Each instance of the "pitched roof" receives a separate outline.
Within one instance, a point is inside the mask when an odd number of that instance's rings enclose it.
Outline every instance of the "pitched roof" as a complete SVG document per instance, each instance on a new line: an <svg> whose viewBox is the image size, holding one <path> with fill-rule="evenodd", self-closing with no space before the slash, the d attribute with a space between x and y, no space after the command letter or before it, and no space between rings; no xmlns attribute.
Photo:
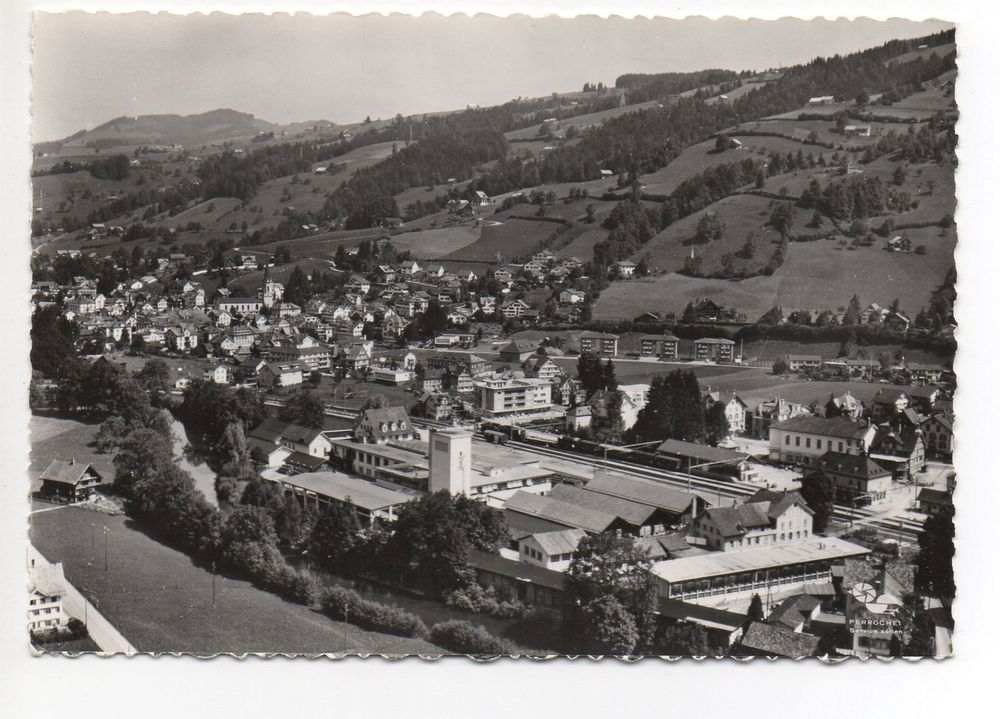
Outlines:
<svg viewBox="0 0 1000 719"><path fill-rule="evenodd" d="M833 437L850 439L862 436L867 429L867 425L853 421L845 417L824 418L811 415L801 415L771 425L771 429L777 429Z"/></svg>
<svg viewBox="0 0 1000 719"><path fill-rule="evenodd" d="M743 648L770 655L792 658L815 656L817 652L819 643L819 637L798 633L781 626L759 622L752 622L745 633L740 643Z"/></svg>
<svg viewBox="0 0 1000 719"><path fill-rule="evenodd" d="M74 485L81 481L88 470L99 478L102 476L92 468L89 464L72 460L66 460L54 459L39 478L44 481L50 481L65 484Z"/></svg>
<svg viewBox="0 0 1000 719"><path fill-rule="evenodd" d="M581 539L588 535L583 530L575 528L570 529L542 532L530 535L538 544L548 556L575 552Z"/></svg>
<svg viewBox="0 0 1000 719"><path fill-rule="evenodd" d="M338 472L327 471L323 472L311 472L290 476L281 476L274 481L287 484L341 501L349 500L350 504L370 511L398 505L411 501L416 498L416 495L401 491L388 489L372 482Z"/></svg>
<svg viewBox="0 0 1000 719"><path fill-rule="evenodd" d="M832 451L828 451L819 458L819 469L833 473L854 478L868 480L892 474L891 470L884 468L866 456L856 455Z"/></svg>
<svg viewBox="0 0 1000 719"><path fill-rule="evenodd" d="M726 461L741 462L749 458L749 455L728 449L673 439L668 439L657 447L657 452L685 457L704 462L722 462Z"/></svg>
<svg viewBox="0 0 1000 719"><path fill-rule="evenodd" d="M280 439L283 431L289 423L273 418L265 418L262 422L249 433L247 437L258 439L276 444Z"/></svg>
<svg viewBox="0 0 1000 719"><path fill-rule="evenodd" d="M515 512L561 524L566 527L583 529L589 532L598 533L605 531L618 518L614 514L551 498L519 490L506 501L504 509L509 512Z"/></svg>
<svg viewBox="0 0 1000 719"><path fill-rule="evenodd" d="M567 484L558 484L546 495L551 498L614 515L635 526L639 526L648 521L657 508L644 504L598 492L594 492Z"/></svg>
<svg viewBox="0 0 1000 719"><path fill-rule="evenodd" d="M682 513L689 510L695 496L668 486L659 482L621 476L600 476L593 479L586 484L586 490L594 492L599 492L660 508L676 513Z"/></svg>

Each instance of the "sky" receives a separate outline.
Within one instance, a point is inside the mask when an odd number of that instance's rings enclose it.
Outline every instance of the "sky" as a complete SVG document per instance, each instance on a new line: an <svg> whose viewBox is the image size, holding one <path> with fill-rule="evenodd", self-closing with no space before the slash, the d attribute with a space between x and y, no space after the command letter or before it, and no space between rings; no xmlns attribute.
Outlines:
<svg viewBox="0 0 1000 719"><path fill-rule="evenodd" d="M165 113L192 114L219 108L239 110L272 122L326 120L345 124L365 119L457 109L580 89L584 82L612 84L624 73L687 71L709 68L766 69L878 45L890 39L925 35L950 26L940 21L809 20L655 19L458 16L243 15L95 14L70 12L57 14L37 13L34 18L32 76L33 141L56 140L123 115Z"/></svg>

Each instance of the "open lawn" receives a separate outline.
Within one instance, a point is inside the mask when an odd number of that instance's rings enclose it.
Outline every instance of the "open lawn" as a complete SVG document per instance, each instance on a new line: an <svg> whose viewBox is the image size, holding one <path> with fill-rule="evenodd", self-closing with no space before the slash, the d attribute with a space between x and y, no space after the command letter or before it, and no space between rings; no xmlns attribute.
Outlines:
<svg viewBox="0 0 1000 719"><path fill-rule="evenodd" d="M427 642L365 631L330 619L306 607L293 604L238 579L217 575L214 582L216 602L213 608L213 575L209 570L194 563L189 557L150 538L125 517L96 514L81 508L68 507L31 516L31 541L48 560L62 562L68 579L93 601L105 617L141 652L238 653L336 653L349 652L403 654L440 652ZM108 527L108 571L103 570L103 542L91 543L92 522Z"/></svg>
<svg viewBox="0 0 1000 719"><path fill-rule="evenodd" d="M270 278L286 284L295 267L299 267L308 275L321 271L331 272L330 262L324 260L300 259L287 264L268 268ZM229 282L228 287L233 291L250 290L242 296L253 295L262 284L264 276L264 271L260 270L241 275Z"/></svg>
<svg viewBox="0 0 1000 719"><path fill-rule="evenodd" d="M726 252L734 255L734 268L755 271L767 264L773 251L773 246L781 236L766 224L777 201L752 195L732 195L712 204L708 210L692 214L668 226L633 254L632 260L636 262L645 258L651 269L675 272L683 269L686 258L693 254L702 258L702 268L706 273L721 270L721 258ZM724 224L723 235L720 239L705 243L695 243L696 228L707 211L713 212ZM746 259L735 256L752 232L757 239L757 250L752 258ZM807 218L800 222L809 222Z"/></svg>
<svg viewBox="0 0 1000 719"><path fill-rule="evenodd" d="M393 236L392 244L398 251L410 251L415 259L436 259L447 256L472 244L480 238L480 230L470 223L438 229L430 229L404 233Z"/></svg>
<svg viewBox="0 0 1000 719"><path fill-rule="evenodd" d="M913 314L928 302L931 292L944 278L953 261L951 240L932 245L928 239L923 241L927 246L927 255L887 252L880 246L841 249L833 240L790 243L785 264L771 276L761 276L739 281L693 278L673 273L652 277L615 282L603 291L594 308L594 319L629 319L645 311L680 313L689 302L706 297L726 306L735 307L753 321L773 306L778 305L789 311L796 309L836 309L845 305L857 293L863 307L873 301L885 305L898 298L904 310ZM915 240L929 230L907 230ZM930 235L940 231L930 227Z"/></svg>
<svg viewBox="0 0 1000 719"><path fill-rule="evenodd" d="M178 214L161 220L158 224L169 228L180 227L192 222L198 223L205 227L213 227L218 228L223 218L232 213L242 204L239 199L227 197L217 197L201 202ZM228 225L226 221L221 229Z"/></svg>
<svg viewBox="0 0 1000 719"><path fill-rule="evenodd" d="M956 51L956 43L944 43L946 44L937 45L930 47L920 48L900 55L884 62L885 65L900 64L910 62L919 58L928 58L932 53L942 58Z"/></svg>
<svg viewBox="0 0 1000 719"><path fill-rule="evenodd" d="M465 247L447 255L443 259L469 260L490 262L495 261L498 254L502 256L504 263L529 255L541 244L554 234L561 225L548 222L516 219L496 224L483 224L480 239Z"/></svg>
<svg viewBox="0 0 1000 719"><path fill-rule="evenodd" d="M37 491L41 485L38 479L53 459L74 460L92 465L109 482L114 478L114 468L111 454L101 454L91 445L99 429L99 424L89 424L77 420L37 415L32 415L29 422L30 449L28 474L31 481L30 491Z"/></svg>
<svg viewBox="0 0 1000 719"><path fill-rule="evenodd" d="M558 238L555 244L554 253L560 258L576 257L584 261L589 261L593 256L594 245L608 238L608 231L596 223L590 224L578 225L565 233Z"/></svg>
<svg viewBox="0 0 1000 719"><path fill-rule="evenodd" d="M831 143L839 147L858 147L876 143L883 136L891 131L900 132L901 126L897 123L861 122L850 122L871 127L871 135L867 137L846 137L836 131L836 124L832 120L765 119L763 120L744 123L731 133L745 143L752 143L764 138L749 136L741 136L740 132L746 130L778 133L804 142L811 132L815 132L819 141ZM800 142L798 147L806 153L811 152L818 157L821 152L828 156L833 152L821 146L805 145Z"/></svg>

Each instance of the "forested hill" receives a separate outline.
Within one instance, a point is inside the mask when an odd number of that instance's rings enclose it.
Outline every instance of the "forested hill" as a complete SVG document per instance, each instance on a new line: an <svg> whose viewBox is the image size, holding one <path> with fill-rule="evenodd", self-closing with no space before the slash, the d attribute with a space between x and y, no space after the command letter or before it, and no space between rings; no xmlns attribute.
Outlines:
<svg viewBox="0 0 1000 719"><path fill-rule="evenodd" d="M920 83L930 80L955 67L955 51L945 56L919 57L906 63L886 63L892 58L923 45L941 45L954 41L954 30L910 40L896 40L879 47L848 55L816 59L808 64L787 68L777 81L764 84L732 102L709 104L698 98L681 98L676 102L619 116L585 132L579 143L561 146L530 164L516 159L501 163L479 180L478 185L492 195L532 185L536 177L542 182L578 182L600 178L600 169L622 172L648 173L665 166L687 146L707 139L717 132L738 123L790 111L805 105L811 96L832 95L837 99L853 99L861 93L892 92L899 97L905 97L920 88Z"/></svg>

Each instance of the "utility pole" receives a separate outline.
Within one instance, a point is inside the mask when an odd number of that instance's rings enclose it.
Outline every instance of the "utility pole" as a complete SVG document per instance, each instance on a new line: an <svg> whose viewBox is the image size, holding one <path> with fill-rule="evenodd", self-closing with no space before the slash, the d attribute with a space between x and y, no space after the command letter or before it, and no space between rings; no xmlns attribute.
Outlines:
<svg viewBox="0 0 1000 719"><path fill-rule="evenodd" d="M213 560L211 569L212 573L212 606L214 611L216 604L216 564Z"/></svg>
<svg viewBox="0 0 1000 719"><path fill-rule="evenodd" d="M92 536L92 551L96 549L95 528L95 523L91 522Z"/></svg>
<svg viewBox="0 0 1000 719"><path fill-rule="evenodd" d="M107 571L108 569L108 535L109 531L107 525L104 528L104 570Z"/></svg>

